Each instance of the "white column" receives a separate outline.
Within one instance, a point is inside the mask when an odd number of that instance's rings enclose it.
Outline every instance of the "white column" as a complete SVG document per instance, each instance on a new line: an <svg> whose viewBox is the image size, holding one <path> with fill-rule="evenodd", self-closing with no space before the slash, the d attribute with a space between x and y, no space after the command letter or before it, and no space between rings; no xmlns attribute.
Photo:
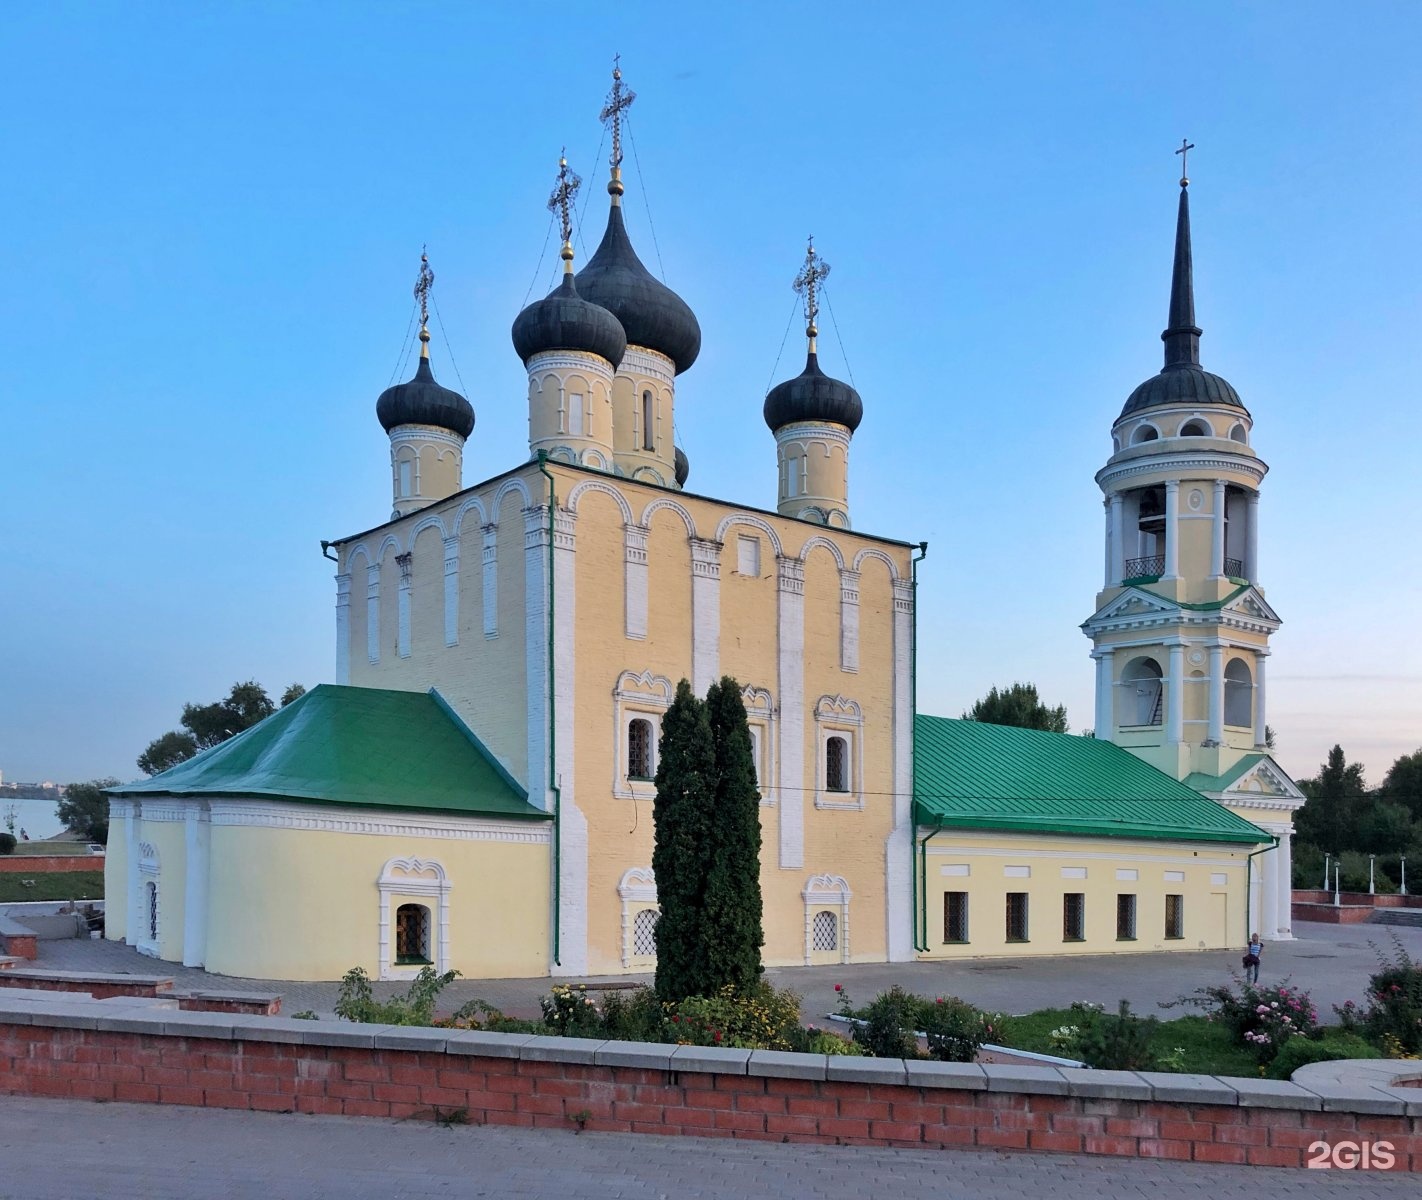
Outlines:
<svg viewBox="0 0 1422 1200"><path fill-rule="evenodd" d="M1258 857L1261 868L1260 892L1261 906L1258 931L1265 940L1275 939L1280 924L1279 915L1279 856L1277 850L1272 850Z"/></svg>
<svg viewBox="0 0 1422 1200"><path fill-rule="evenodd" d="M446 646L456 645L458 641L459 613L459 583L460 541L458 535L443 539L444 557L444 642Z"/></svg>
<svg viewBox="0 0 1422 1200"><path fill-rule="evenodd" d="M352 577L349 573L336 575L337 598L336 603L336 683L341 684L350 684L350 601Z"/></svg>
<svg viewBox="0 0 1422 1200"><path fill-rule="evenodd" d="M1126 531L1124 517L1124 498L1118 493L1112 493L1109 504L1109 519L1111 534L1109 546L1110 564L1107 582L1108 586L1117 586L1125 576L1124 562L1126 555Z"/></svg>
<svg viewBox="0 0 1422 1200"><path fill-rule="evenodd" d="M398 586L397 607L397 653L400 658L409 658L411 651L411 608L412 562L411 554L396 556L400 575Z"/></svg>
<svg viewBox="0 0 1422 1200"><path fill-rule="evenodd" d="M488 639L498 636L498 600L497 581L498 573L497 540L498 526L494 522L481 526L482 618L483 635Z"/></svg>
<svg viewBox="0 0 1422 1200"><path fill-rule="evenodd" d="M1213 577L1220 578L1225 576L1226 491L1225 480L1216 480L1214 486L1214 502L1212 529L1212 558L1211 572Z"/></svg>
<svg viewBox="0 0 1422 1200"><path fill-rule="evenodd" d="M804 672L804 566L800 559L780 556L778 560L778 681L780 710L779 733L779 866L783 869L798 869L804 866L803 804L807 781L805 769L804 719L805 715Z"/></svg>
<svg viewBox="0 0 1422 1200"><path fill-rule="evenodd" d="M548 653L550 633L548 625L548 506L544 504L523 509L525 528L525 654L528 799L530 803L549 812L552 808L548 771L548 724L549 720Z"/></svg>
<svg viewBox="0 0 1422 1200"><path fill-rule="evenodd" d="M1222 745L1224 740L1224 695L1223 646L1217 643L1209 647L1209 730L1208 737L1212 742Z"/></svg>
<svg viewBox="0 0 1422 1200"><path fill-rule="evenodd" d="M1254 704L1255 728L1255 748L1262 748L1266 746L1267 717L1266 712L1265 674L1266 654L1257 653L1255 659Z"/></svg>
<svg viewBox="0 0 1422 1200"><path fill-rule="evenodd" d="M1166 495L1164 566L1162 578L1167 580L1179 578L1179 481L1171 480L1165 483Z"/></svg>
<svg viewBox="0 0 1422 1200"><path fill-rule="evenodd" d="M1114 714L1113 710L1114 688L1114 650L1110 648L1103 648L1096 651L1093 656L1097 664L1095 732L1097 738L1108 741L1114 739Z"/></svg>
<svg viewBox="0 0 1422 1200"><path fill-rule="evenodd" d="M893 762L894 795L892 801L893 823L886 840L885 857L886 879L890 881L886 907L888 956L890 961L911 961L914 957L909 889L905 886L912 869L914 830L912 819L912 725L914 718L911 706L911 678L914 594L912 580L896 580L893 584L894 609ZM847 943L848 917L846 908L844 935Z"/></svg>
<svg viewBox="0 0 1422 1200"><path fill-rule="evenodd" d="M1183 709L1184 689L1183 685L1184 645L1176 643L1169 647L1169 667L1167 712L1168 730L1167 740L1172 743L1179 743L1183 741Z"/></svg>
<svg viewBox="0 0 1422 1200"><path fill-rule="evenodd" d="M644 640L647 635L648 605L648 569L647 546L649 530L639 525L629 523L624 526L625 586L625 634L630 639Z"/></svg>
<svg viewBox="0 0 1422 1200"><path fill-rule="evenodd" d="M692 689L698 697L704 697L709 688L719 677L720 590L720 565L721 543L707 539L691 538L693 623L692 636Z"/></svg>
<svg viewBox="0 0 1422 1200"><path fill-rule="evenodd" d="M140 939L144 925L142 891L139 867L140 857L141 801L129 801L124 820L126 847L126 892L125 943L136 946Z"/></svg>
<svg viewBox="0 0 1422 1200"><path fill-rule="evenodd" d="M210 833L210 818L205 801L189 800L184 815L185 859L184 918L183 927L183 966L201 967L205 961L209 885Z"/></svg>
<svg viewBox="0 0 1422 1200"><path fill-rule="evenodd" d="M1253 584L1259 581L1258 545L1259 497L1257 492L1250 491L1247 497L1246 539L1244 569L1245 578Z"/></svg>
<svg viewBox="0 0 1422 1200"><path fill-rule="evenodd" d="M380 658L380 568L377 563L367 566L367 591L366 604L367 626L367 653L370 664L378 663Z"/></svg>
<svg viewBox="0 0 1422 1200"><path fill-rule="evenodd" d="M857 673L859 662L860 600L859 596L860 572L847 569L840 571L841 595L841 670Z"/></svg>

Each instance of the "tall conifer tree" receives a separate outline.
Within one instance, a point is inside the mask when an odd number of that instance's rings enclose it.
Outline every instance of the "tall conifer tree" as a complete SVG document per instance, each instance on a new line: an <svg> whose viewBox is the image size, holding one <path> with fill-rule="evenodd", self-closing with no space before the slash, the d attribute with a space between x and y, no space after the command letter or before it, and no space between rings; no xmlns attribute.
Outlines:
<svg viewBox="0 0 1422 1200"><path fill-rule="evenodd" d="M714 743L716 778L714 793L713 839L709 848L709 872L706 885L704 931L709 959L708 986L713 992L729 984L738 994L746 994L761 977L763 936L760 872L761 830L759 816L760 793L756 778L753 748L740 687L734 678L724 677L709 690L706 703Z"/></svg>
<svg viewBox="0 0 1422 1200"><path fill-rule="evenodd" d="M715 802L715 745L705 703L696 698L684 678L678 685L674 701L663 718L655 783L653 868L661 911L656 930L657 959L655 990L662 1001L678 1001L692 995L704 994L708 971L708 941L704 928L705 897L709 867L708 851L713 835L711 819Z"/></svg>

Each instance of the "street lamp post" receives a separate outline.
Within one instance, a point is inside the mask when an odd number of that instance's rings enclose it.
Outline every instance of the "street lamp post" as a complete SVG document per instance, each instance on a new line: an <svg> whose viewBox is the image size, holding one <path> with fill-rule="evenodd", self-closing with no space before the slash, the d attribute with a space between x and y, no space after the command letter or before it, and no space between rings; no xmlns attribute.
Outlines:
<svg viewBox="0 0 1422 1200"><path fill-rule="evenodd" d="M1325 853L1323 888L1325 892L1329 889L1329 880L1330 872L1331 854Z"/></svg>
<svg viewBox="0 0 1422 1200"><path fill-rule="evenodd" d="M1375 855L1369 854L1369 895L1375 895L1375 876L1374 871Z"/></svg>
<svg viewBox="0 0 1422 1200"><path fill-rule="evenodd" d="M1341 906L1340 875L1340 868L1336 861L1334 867L1334 907Z"/></svg>

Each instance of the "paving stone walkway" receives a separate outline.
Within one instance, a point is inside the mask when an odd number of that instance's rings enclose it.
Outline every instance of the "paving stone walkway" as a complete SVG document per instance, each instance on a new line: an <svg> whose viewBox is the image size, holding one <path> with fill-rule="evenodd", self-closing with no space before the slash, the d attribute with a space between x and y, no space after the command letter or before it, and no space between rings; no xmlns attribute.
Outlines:
<svg viewBox="0 0 1422 1200"><path fill-rule="evenodd" d="M689 1138L439 1126L421 1123L25 1098L0 1097L0 1200L305 1200L332 1196L345 1200L428 1200L432 1197L533 1197L554 1200L709 1200L713 1198L948 1200L1021 1200L1022 1196L1086 1200L1248 1200L1284 1198L1388 1200L1419 1195L1416 1176L1105 1159L1063 1155L822 1147Z"/></svg>
<svg viewBox="0 0 1422 1200"><path fill-rule="evenodd" d="M948 963L860 964L848 966L770 969L766 975L776 986L793 988L804 996L803 1013L813 1022L836 1009L835 983L842 983L858 1005L895 983L922 994L953 994L990 1011L1020 1013L1086 999L1114 1007L1123 998L1142 1014L1158 1013L1157 1007L1205 984L1227 981L1243 950L1016 959L980 959ZM1376 954L1369 942L1388 949L1394 934L1415 960L1422 960L1422 928L1296 924L1296 940L1266 945L1262 982L1277 982L1286 976L1311 993L1323 1019L1332 1020L1332 1006L1348 999L1362 1001L1367 979L1376 968ZM284 1015L306 1010L329 1016L337 999L338 984L234 978L146 958L127 946L101 940L42 941L36 967L88 971L172 975L181 988L282 993ZM533 1018L539 1015L538 999L551 985L547 978L502 980L458 980L445 993L440 1007L452 1009L477 996L512 1015ZM402 985L375 984L375 994L382 999L402 989ZM650 978L648 976L589 978L589 982Z"/></svg>

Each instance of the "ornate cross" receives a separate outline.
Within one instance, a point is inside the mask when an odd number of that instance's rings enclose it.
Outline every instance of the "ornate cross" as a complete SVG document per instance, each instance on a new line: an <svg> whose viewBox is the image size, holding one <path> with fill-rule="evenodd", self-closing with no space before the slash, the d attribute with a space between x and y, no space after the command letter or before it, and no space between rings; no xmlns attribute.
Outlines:
<svg viewBox="0 0 1422 1200"><path fill-rule="evenodd" d="M429 265L425 247L422 247L421 266L413 292L420 305L422 327L427 326L429 293L434 282L435 276Z"/></svg>
<svg viewBox="0 0 1422 1200"><path fill-rule="evenodd" d="M600 113L600 119L604 124L611 123L612 145L611 167L618 168L623 160L621 138L622 113L629 109L636 98L635 93L623 86L620 68L620 53L614 57L613 85L605 104Z"/></svg>
<svg viewBox="0 0 1422 1200"><path fill-rule="evenodd" d="M810 335L814 336L818 307L818 287L830 272L830 265L817 255L813 245L813 234L809 239L805 264L793 281L794 292L805 297L805 309Z"/></svg>
<svg viewBox="0 0 1422 1200"><path fill-rule="evenodd" d="M572 229L570 209L582 182L581 178L574 172L569 169L565 154L560 155L558 181L548 201L548 209L558 214L560 218L562 234L564 244L570 244Z"/></svg>
<svg viewBox="0 0 1422 1200"><path fill-rule="evenodd" d="M1182 139L1182 146L1174 152L1182 157L1181 185L1184 186L1188 184L1188 174L1187 167L1188 151L1195 148L1194 144L1188 142L1188 139Z"/></svg>

